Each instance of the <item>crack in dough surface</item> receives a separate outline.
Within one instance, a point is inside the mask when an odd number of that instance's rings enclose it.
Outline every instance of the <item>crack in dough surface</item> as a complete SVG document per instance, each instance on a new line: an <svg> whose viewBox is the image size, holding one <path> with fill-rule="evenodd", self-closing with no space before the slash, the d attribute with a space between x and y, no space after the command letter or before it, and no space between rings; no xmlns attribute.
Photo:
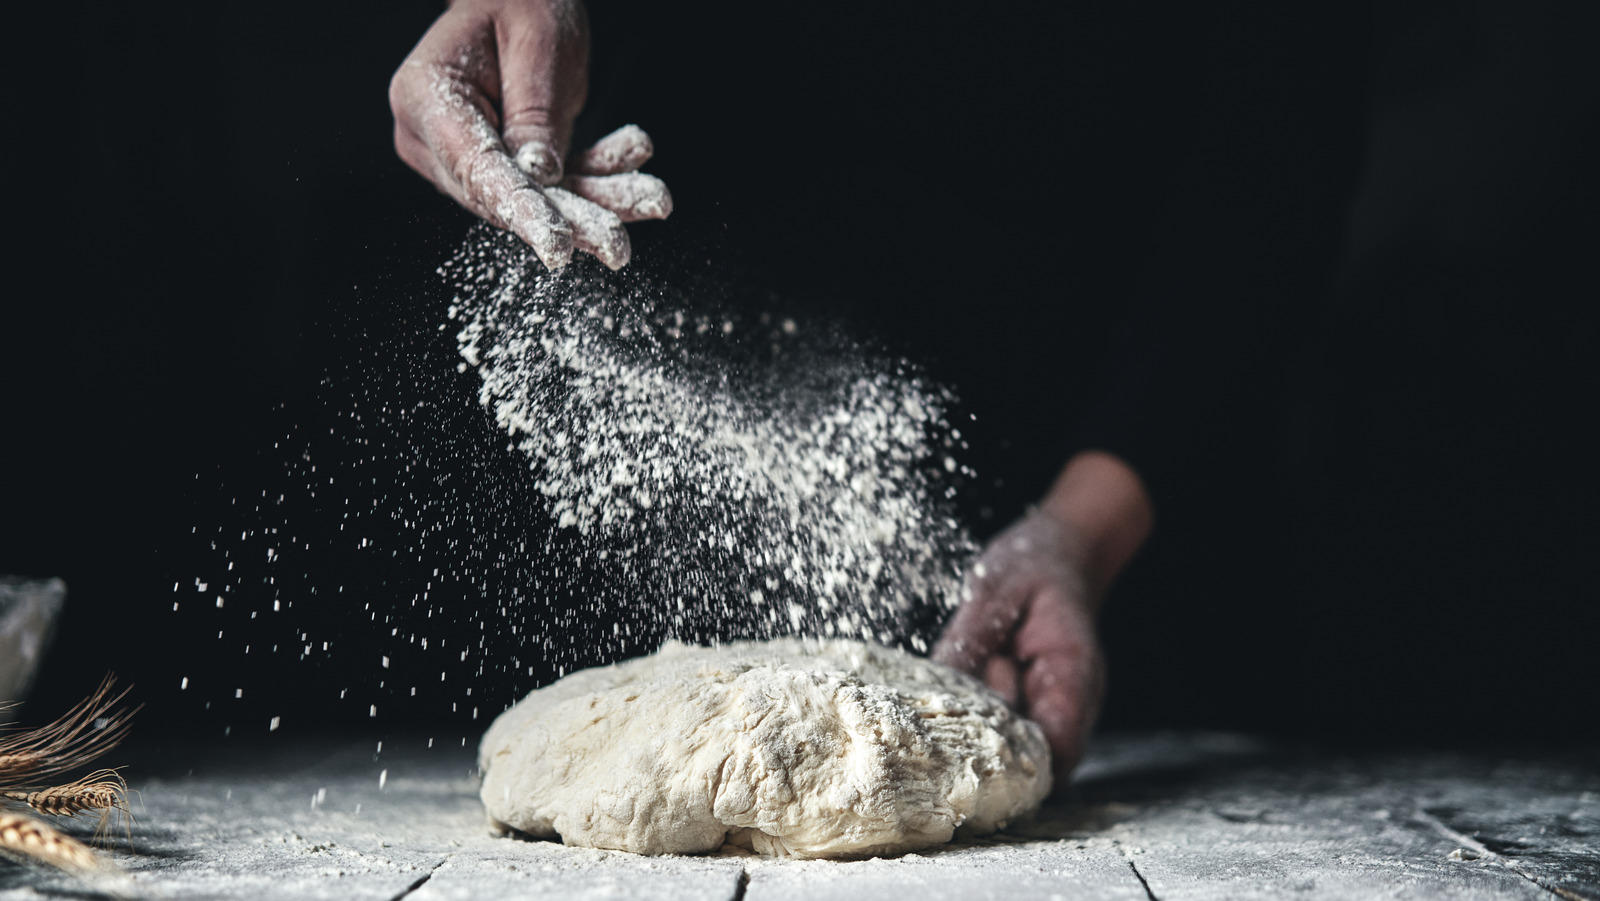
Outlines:
<svg viewBox="0 0 1600 901"><path fill-rule="evenodd" d="M495 824L575 845L652 854L712 852L727 843L766 855L809 858L892 855L949 841L959 827L965 835L990 832L1035 809L1051 789L1049 748L1038 726L1016 715L991 690L964 674L907 653L861 642L784 639L704 648L669 641L658 653L611 666L583 670L533 692L496 719L480 744L481 796Z"/></svg>

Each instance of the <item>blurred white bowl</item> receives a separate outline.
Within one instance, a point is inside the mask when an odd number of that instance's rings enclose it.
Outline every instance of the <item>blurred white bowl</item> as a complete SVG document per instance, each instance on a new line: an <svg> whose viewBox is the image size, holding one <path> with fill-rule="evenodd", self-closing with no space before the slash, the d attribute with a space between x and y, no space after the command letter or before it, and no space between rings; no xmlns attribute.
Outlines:
<svg viewBox="0 0 1600 901"><path fill-rule="evenodd" d="M40 663L48 647L66 597L66 584L59 578L44 580L0 576L0 703L25 700ZM0 723L10 718L0 713Z"/></svg>

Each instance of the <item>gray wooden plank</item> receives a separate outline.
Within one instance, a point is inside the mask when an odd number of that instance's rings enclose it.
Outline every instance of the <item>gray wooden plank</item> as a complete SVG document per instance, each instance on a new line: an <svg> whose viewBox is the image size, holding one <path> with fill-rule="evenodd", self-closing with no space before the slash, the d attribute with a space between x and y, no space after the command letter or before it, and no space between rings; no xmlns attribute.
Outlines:
<svg viewBox="0 0 1600 901"><path fill-rule="evenodd" d="M1549 900L1542 890L1511 870L1449 859L1451 845L1400 824L1374 819L1363 825L1342 808L1319 822L1322 810L1292 808L1292 821L1234 822L1202 809L1165 809L1118 828L1130 859L1148 885L1153 896L1163 900L1280 898L1287 894L1309 899L1391 899L1432 898Z"/></svg>
<svg viewBox="0 0 1600 901"><path fill-rule="evenodd" d="M140 780L133 810L138 820L132 853L120 843L111 845L111 856L126 872L135 890L167 899L251 898L272 899L338 899L386 901L400 895L447 856L451 837L484 832L466 770L459 759L427 765L400 764L397 770L373 760L370 751L341 754L302 771L261 777L248 769L191 777Z"/></svg>
<svg viewBox="0 0 1600 901"><path fill-rule="evenodd" d="M287 745L269 755L197 753L205 769L155 779L147 765L131 773L141 794L136 853L115 852L134 889L162 899L395 899L632 897L716 901L744 895L750 901L916 894L933 901L948 898L1090 898L1174 901L1256 897L1600 899L1600 770L1594 758L1434 754L1344 757L1284 751L1230 736L1176 735L1103 739L1092 753L1068 802L1055 804L1004 834L896 858L849 862L772 861L741 855L655 858L490 836L476 795L471 748L390 747L380 758L371 746ZM0 900L85 896L89 886L0 862Z"/></svg>
<svg viewBox="0 0 1600 901"><path fill-rule="evenodd" d="M1557 889L1575 898L1600 898L1595 889L1600 867L1594 800L1600 785L1586 758L1520 760L1489 755L1386 755L1346 759L1241 745L1228 754L1205 748L1159 750L1160 741L1145 741L1128 750L1129 763L1092 769L1079 788L1086 798L1116 801L1138 811L1101 834L1121 842L1156 898L1164 900L1279 897L1289 892L1306 898L1520 898L1550 900ZM1472 852L1475 840L1451 828L1440 816L1498 835L1502 854ZM1115 743L1101 750L1116 757Z"/></svg>
<svg viewBox="0 0 1600 901"><path fill-rule="evenodd" d="M1482 761L1453 761L1449 778L1434 776L1427 792L1418 798L1414 816L1456 845L1451 857L1509 868L1557 895L1600 899L1600 766L1555 768L1547 764L1513 759L1485 765ZM1437 761L1410 761L1412 768L1433 769Z"/></svg>
<svg viewBox="0 0 1600 901"><path fill-rule="evenodd" d="M654 857L500 838L482 838L464 843L405 901L475 901L488 898L518 901L537 899L593 899L646 898L664 901L731 901L738 895L743 872L741 861L724 857Z"/></svg>
<svg viewBox="0 0 1600 901"><path fill-rule="evenodd" d="M1120 853L1106 842L1062 841L1000 841L959 845L894 858L859 861L783 861L752 859L747 866L749 878L745 901L786 901L804 899L819 901L852 901L863 898L914 898L918 901L945 901L949 899L988 899L1010 901L1023 898L1086 901L1147 901L1146 893Z"/></svg>

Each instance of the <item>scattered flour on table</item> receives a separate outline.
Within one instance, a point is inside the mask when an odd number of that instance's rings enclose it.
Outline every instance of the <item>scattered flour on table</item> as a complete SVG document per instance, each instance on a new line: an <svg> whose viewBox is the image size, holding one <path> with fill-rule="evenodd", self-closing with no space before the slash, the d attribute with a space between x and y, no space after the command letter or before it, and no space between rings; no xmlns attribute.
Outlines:
<svg viewBox="0 0 1600 901"><path fill-rule="evenodd" d="M770 642L731 642L712 649L670 643L655 655L576 673L533 693L495 720L479 748L483 801L495 822L538 836L558 836L567 844L654 854L707 852L728 844L766 855L799 858L860 857L900 853L949 841L959 826L968 834L987 833L1036 808L1051 789L1049 748L1038 726L1013 714L999 697L970 677L911 654L855 641L782 639Z"/></svg>
<svg viewBox="0 0 1600 901"><path fill-rule="evenodd" d="M449 316L459 324L459 352L483 379L479 398L528 461L557 530L575 533L576 556L565 572L586 568L603 574L577 593L617 622L624 607L644 608L669 635L696 641L795 634L905 640L915 611L954 606L971 541L950 510L950 476L965 473L952 456L963 445L944 413L950 398L899 361L879 359L847 339L788 320L707 314L633 273L606 273L576 265L551 275L509 236L481 236L467 244L441 272L457 287Z"/></svg>

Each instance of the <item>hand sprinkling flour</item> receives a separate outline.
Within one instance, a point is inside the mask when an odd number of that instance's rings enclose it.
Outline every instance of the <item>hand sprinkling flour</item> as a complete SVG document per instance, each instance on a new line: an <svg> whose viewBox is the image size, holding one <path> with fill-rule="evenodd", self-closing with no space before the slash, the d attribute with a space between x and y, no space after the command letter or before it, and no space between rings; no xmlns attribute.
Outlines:
<svg viewBox="0 0 1600 901"><path fill-rule="evenodd" d="M408 165L475 214L523 239L550 270L566 265L575 249L589 253L614 270L628 264L632 251L623 222L666 218L673 208L670 194L661 180L635 171L650 158L654 145L637 126L624 126L576 157L568 176L564 164L573 124L587 93L588 28L581 4L559 0L461 0L440 17L397 71L390 86L397 152Z"/></svg>

